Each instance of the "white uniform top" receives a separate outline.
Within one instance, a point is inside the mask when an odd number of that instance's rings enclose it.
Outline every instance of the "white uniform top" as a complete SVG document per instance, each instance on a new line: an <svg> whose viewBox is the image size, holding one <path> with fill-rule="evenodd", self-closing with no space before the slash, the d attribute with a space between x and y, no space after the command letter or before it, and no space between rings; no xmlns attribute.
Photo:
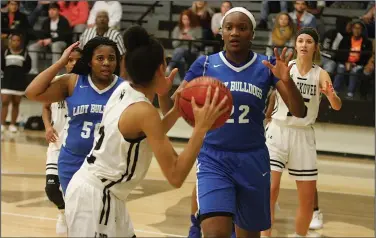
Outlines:
<svg viewBox="0 0 376 238"><path fill-rule="evenodd" d="M54 143L49 143L49 149L56 150L60 150L62 143L64 135L65 127L68 121L67 116L68 114L67 105L65 101L59 101L61 102L56 102L51 104L50 109L51 107L51 120L53 128L55 129L58 134L58 138L56 142ZM60 79L58 78L60 77L56 77L52 82L52 83Z"/></svg>
<svg viewBox="0 0 376 238"><path fill-rule="evenodd" d="M315 123L316 119L318 115L319 107L321 99L320 84L320 73L322 68L314 64L309 72L305 75L300 74L296 65L296 61L294 60L289 62L289 65L294 64L290 71L290 77L293 79L302 95L306 105L307 109L307 115L303 118L299 118L292 116L283 100L277 90L276 93L276 101L272 115L272 119L277 121L277 123L288 126L309 126Z"/></svg>
<svg viewBox="0 0 376 238"><path fill-rule="evenodd" d="M118 127L119 119L123 111L129 106L138 102L145 102L150 103L146 96L132 88L128 82L124 81L113 93L107 102L98 134L95 136L95 140L93 148L87 157L81 169L87 170L92 174L99 178L103 182L104 186L108 189L120 200L125 200L129 194L141 181L145 176L150 164L152 157L152 152L144 137L138 139L128 140L123 137Z"/></svg>

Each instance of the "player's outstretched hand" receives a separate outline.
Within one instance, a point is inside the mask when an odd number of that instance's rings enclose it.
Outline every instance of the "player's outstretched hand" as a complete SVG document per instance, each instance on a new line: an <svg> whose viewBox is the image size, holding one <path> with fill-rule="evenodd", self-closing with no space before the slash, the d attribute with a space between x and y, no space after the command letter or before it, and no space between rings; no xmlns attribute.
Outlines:
<svg viewBox="0 0 376 238"><path fill-rule="evenodd" d="M53 143L57 141L58 136L57 136L58 134L55 129L52 126L46 129L45 137L47 142L49 143Z"/></svg>
<svg viewBox="0 0 376 238"><path fill-rule="evenodd" d="M72 44L67 48L64 51L62 55L59 60L63 65L66 65L67 64L69 60L69 56L74 48L79 47L77 46L81 43L78 41Z"/></svg>
<svg viewBox="0 0 376 238"><path fill-rule="evenodd" d="M329 98L334 96L335 94L333 86L330 82L326 81L325 82L324 86L320 89L321 93L322 93L328 97Z"/></svg>
<svg viewBox="0 0 376 238"><path fill-rule="evenodd" d="M228 106L224 107L227 100L227 96L225 96L218 104L219 93L219 89L217 86L213 98L211 96L211 86L209 86L207 90L205 103L204 104L201 108L197 106L197 105L193 96L191 102L192 106L195 120L195 127L198 127L207 131L211 128L219 116L220 116L224 113L229 110Z"/></svg>
<svg viewBox="0 0 376 238"><path fill-rule="evenodd" d="M285 47L282 51L281 55L279 55L277 48L274 48L274 54L276 58L276 63L277 64L273 65L269 62L265 60L262 61L263 64L271 70L274 76L285 82L286 82L291 79L290 78L290 73L289 75L290 70L293 65L288 66L289 61L291 60L293 55L291 51L286 58L287 47Z"/></svg>
<svg viewBox="0 0 376 238"><path fill-rule="evenodd" d="M174 68L169 75L170 76L165 77L165 85L156 93L160 96L164 96L165 95L171 90L174 79L178 71L178 69L176 68Z"/></svg>

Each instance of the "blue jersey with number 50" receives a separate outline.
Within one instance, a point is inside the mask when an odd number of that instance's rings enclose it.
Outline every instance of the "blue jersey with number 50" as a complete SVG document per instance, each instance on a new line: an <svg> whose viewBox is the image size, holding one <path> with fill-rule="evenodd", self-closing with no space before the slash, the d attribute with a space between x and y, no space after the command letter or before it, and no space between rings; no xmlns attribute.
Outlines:
<svg viewBox="0 0 376 238"><path fill-rule="evenodd" d="M194 62L185 76L185 80L189 82L193 79L202 76L207 76L214 77L220 80L230 89L233 99L233 106L230 119L220 128L208 132L205 138L204 143L222 150L240 151L245 150L251 150L265 145L264 127L263 124L266 97L271 87L275 85L278 81L267 67L262 64L262 60L268 60L275 65L275 58L268 59L268 57L251 52L249 61L243 65L236 66L228 61L225 56L225 52L220 52L209 56L201 56Z"/></svg>
<svg viewBox="0 0 376 238"><path fill-rule="evenodd" d="M116 76L113 82L107 87L101 90L96 87L89 76L79 75L77 82L72 95L66 98L68 109L68 115L69 119L67 131L65 139L64 148L73 154L78 155L86 156L90 151L92 149L94 137L94 133L98 133L99 126L101 122L105 106L113 92L123 80Z"/></svg>

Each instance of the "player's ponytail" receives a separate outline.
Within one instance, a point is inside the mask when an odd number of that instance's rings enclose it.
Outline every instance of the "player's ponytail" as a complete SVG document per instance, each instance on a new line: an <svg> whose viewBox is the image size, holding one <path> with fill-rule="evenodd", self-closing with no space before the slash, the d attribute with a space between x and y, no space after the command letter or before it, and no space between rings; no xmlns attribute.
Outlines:
<svg viewBox="0 0 376 238"><path fill-rule="evenodd" d="M126 69L133 83L143 86L148 86L152 81L154 77L156 71L160 65L164 63L164 52L163 47L157 39L150 35L148 33L145 29L140 26L135 25L128 29L124 34L123 38L125 47L127 52L125 58L125 63Z"/></svg>
<svg viewBox="0 0 376 238"><path fill-rule="evenodd" d="M82 75L87 75L91 73L91 68L89 65L92 59L93 54L96 48L99 46L103 45L110 46L115 50L117 65L118 67L120 64L120 53L115 42L106 37L97 36L86 43L82 51L82 56L76 63L71 72L72 73Z"/></svg>

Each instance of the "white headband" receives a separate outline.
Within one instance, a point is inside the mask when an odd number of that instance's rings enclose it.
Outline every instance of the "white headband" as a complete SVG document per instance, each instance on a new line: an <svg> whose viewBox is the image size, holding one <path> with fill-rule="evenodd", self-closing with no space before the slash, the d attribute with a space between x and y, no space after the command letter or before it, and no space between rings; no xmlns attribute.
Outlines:
<svg viewBox="0 0 376 238"><path fill-rule="evenodd" d="M255 31L256 25L256 21L253 15L253 14L243 7L236 7L232 8L228 11L225 14L221 20L220 25L222 29L224 21L224 20L226 16L234 12L240 12L245 14L246 15L247 15L251 22L252 23L253 31Z"/></svg>

